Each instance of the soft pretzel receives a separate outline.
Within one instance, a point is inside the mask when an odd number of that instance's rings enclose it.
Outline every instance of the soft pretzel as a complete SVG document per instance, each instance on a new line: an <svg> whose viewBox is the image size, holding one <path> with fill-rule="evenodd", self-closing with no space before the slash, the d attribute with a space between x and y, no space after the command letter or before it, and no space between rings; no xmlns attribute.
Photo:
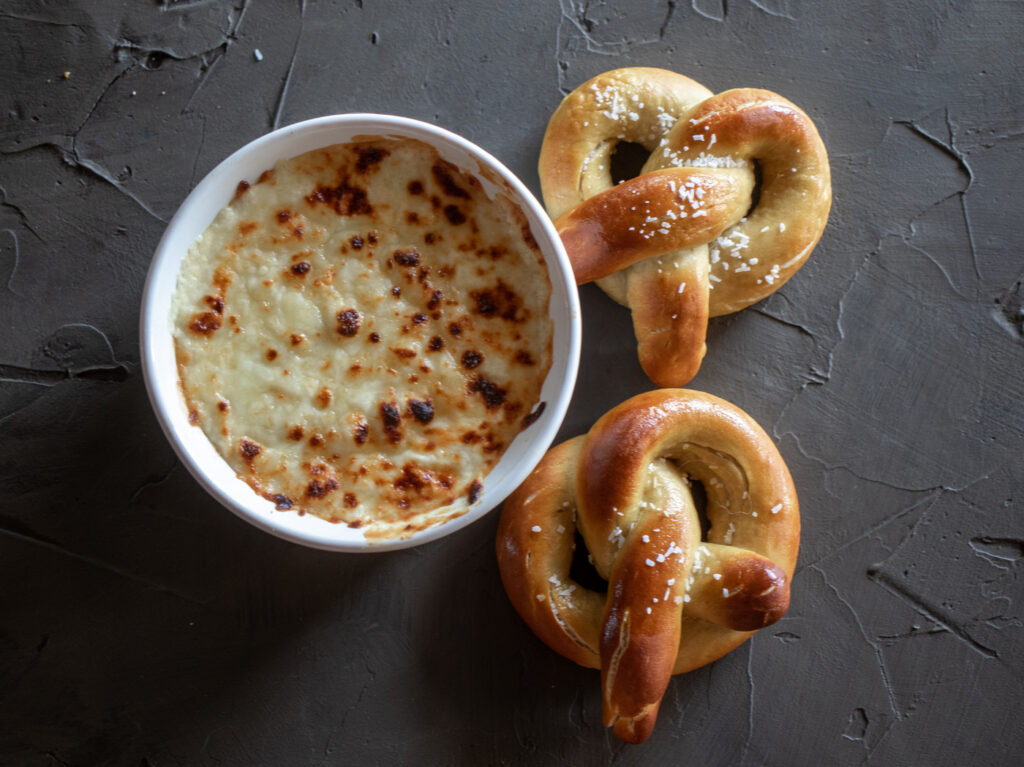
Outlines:
<svg viewBox="0 0 1024 767"><path fill-rule="evenodd" d="M626 68L604 73L582 84L565 98L549 122L540 153L539 171L544 201L567 248L579 285L595 280L613 299L631 308L642 368L658 386L683 386L697 373L704 353L708 317L735 312L771 294L790 278L806 260L822 234L831 205L830 169L825 148L810 118L794 104L772 92L754 89L734 89L716 95L687 77L657 68ZM611 158L620 142L641 143L651 154L637 177L615 186L611 174Z"/></svg>
<svg viewBox="0 0 1024 767"><path fill-rule="evenodd" d="M797 555L800 525L797 497L787 468L767 434L746 413L720 398L690 390L667 388L635 396L605 414L588 433L553 447L530 476L504 503L495 544L503 583L513 605L538 636L554 650L581 665L601 669L605 724L627 742L641 742L649 736L671 675L705 665L735 648L755 631L778 620L788 607L790 583ZM578 530L596 570L609 584L606 594L583 587L570 576ZM706 493L706 516L711 525L704 540L689 483L700 482Z"/></svg>

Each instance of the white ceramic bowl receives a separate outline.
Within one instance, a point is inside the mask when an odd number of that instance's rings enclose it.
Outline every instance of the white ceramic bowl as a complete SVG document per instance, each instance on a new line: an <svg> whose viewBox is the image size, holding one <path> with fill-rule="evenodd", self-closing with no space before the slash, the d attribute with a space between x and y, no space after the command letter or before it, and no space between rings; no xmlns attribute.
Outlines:
<svg viewBox="0 0 1024 767"><path fill-rule="evenodd" d="M580 350L580 311L573 273L560 239L544 210L523 183L493 157L469 141L433 125L401 117L366 114L349 114L321 117L279 129L244 146L218 165L187 197L168 226L156 250L144 292L140 322L143 369L149 396L163 430L186 467L212 496L243 519L272 534L308 546L339 551L378 551L418 545L448 535L485 515L523 481L549 447L565 415L575 382ZM352 139L359 135L386 135L415 138L433 145L445 159L478 177L490 194L497 188L487 178L501 178L505 192L521 207L544 254L553 289L549 309L553 325L553 362L540 397L547 404L539 420L517 436L498 464L484 480L484 490L477 502L464 515L404 539L368 542L360 530L289 511L276 511L272 503L256 494L219 455L198 426L190 425L178 378L170 325L171 303L181 262L189 247L232 198L240 179L254 179L281 159Z"/></svg>

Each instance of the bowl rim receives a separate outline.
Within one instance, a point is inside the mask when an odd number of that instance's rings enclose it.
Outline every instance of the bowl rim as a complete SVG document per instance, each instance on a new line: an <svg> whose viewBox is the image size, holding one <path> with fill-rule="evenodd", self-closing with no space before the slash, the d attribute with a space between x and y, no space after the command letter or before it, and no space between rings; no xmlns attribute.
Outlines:
<svg viewBox="0 0 1024 767"><path fill-rule="evenodd" d="M321 116L279 128L242 145L219 163L188 193L167 225L153 253L143 290L139 323L141 361L147 395L164 435L193 478L220 504L254 526L277 537L312 548L348 552L380 552L417 546L445 537L488 515L533 470L556 436L566 414L576 382L581 350L581 318L578 292L569 258L548 214L527 186L500 161L476 144L450 130L412 118L374 113L357 112ZM529 428L517 434L502 459L529 433L524 459L510 465L497 490L489 494L486 478L482 497L459 516L400 539L367 540L361 531L308 514L274 510L273 504L256 493L230 469L234 482L218 481L188 446L197 431L207 446L214 447L198 427L188 424L175 365L173 378L167 374L165 357L171 334L169 306L186 249L230 200L230 196L211 206L207 200L229 186L232 190L244 176L238 166L259 156L262 170L273 166L278 160L348 140L359 134L416 137L439 149L462 154L479 164L476 170L457 163L468 172L486 171L495 174L513 193L513 202L524 211L542 251L553 289L548 310L553 324L552 363L542 387L543 414ZM297 152L282 149L294 143L303 145ZM228 462L216 454L223 466L216 469L222 474ZM556 316L556 294L564 304ZM184 231L194 231L181 246ZM487 476L493 475L502 464L500 460ZM170 280L170 296L163 288ZM348 131L344 139L336 134Z"/></svg>

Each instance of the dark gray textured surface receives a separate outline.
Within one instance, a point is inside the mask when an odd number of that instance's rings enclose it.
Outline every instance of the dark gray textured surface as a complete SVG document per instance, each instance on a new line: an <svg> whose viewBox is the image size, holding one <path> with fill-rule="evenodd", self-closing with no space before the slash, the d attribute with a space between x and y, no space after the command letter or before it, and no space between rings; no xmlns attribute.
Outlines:
<svg viewBox="0 0 1024 767"><path fill-rule="evenodd" d="M260 2L197 0L119 2L2 0L0 9L0 765L624 764L1016 764L1023 749L1022 710L1024 566L1024 294L1018 197L1024 115L1024 7L1016 2L742 0L642 1ZM535 166L544 125L564 92L600 71L626 65L663 65L717 90L746 85L774 89L802 106L816 121L831 154L835 199L830 226L808 265L774 297L742 313L712 322L707 361L692 386L726 397L750 412L778 441L800 491L804 530L792 608L784 619L714 665L672 680L654 736L639 748L620 744L601 728L598 675L554 655L525 628L503 595L493 553L494 515L441 542L393 555L345 556L305 550L251 529L207 498L176 460L150 413L141 378L136 328L143 279L162 228L191 187L229 152L270 129L324 113L386 111L432 121L479 142L539 192ZM651 387L638 367L627 314L590 286L582 290L585 351L576 395L561 437L581 433L613 403Z"/></svg>

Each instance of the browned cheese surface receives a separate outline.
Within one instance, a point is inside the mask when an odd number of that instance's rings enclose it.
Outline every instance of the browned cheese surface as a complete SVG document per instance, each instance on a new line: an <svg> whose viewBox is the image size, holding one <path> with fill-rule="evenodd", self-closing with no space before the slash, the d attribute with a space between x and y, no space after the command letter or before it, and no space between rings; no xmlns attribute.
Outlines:
<svg viewBox="0 0 1024 767"><path fill-rule="evenodd" d="M489 197L478 179L441 159L433 148L415 140L368 137L282 161L256 179L241 181L235 198L192 246L182 266L172 312L181 383L191 417L240 477L282 511L307 512L386 536L412 532L462 513L479 497L488 472L541 405L539 391L551 363L550 282L540 252L522 213L500 192Z"/></svg>

